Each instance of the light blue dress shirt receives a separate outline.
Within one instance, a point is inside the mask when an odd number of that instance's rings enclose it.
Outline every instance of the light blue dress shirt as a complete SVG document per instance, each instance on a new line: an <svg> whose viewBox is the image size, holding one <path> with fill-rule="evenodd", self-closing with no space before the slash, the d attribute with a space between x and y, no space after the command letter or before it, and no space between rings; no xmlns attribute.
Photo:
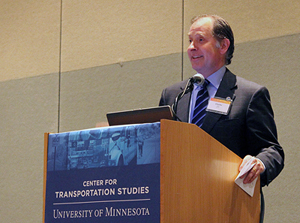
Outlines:
<svg viewBox="0 0 300 223"><path fill-rule="evenodd" d="M210 98L214 98L216 93L218 89L222 79L225 73L226 69L226 67L224 66L217 71L208 77L207 79L210 83L207 86L208 93ZM194 108L197 96L197 94L202 87L203 86L200 86L196 83L194 83L194 87L192 92L190 104L189 119L189 123L191 123Z"/></svg>

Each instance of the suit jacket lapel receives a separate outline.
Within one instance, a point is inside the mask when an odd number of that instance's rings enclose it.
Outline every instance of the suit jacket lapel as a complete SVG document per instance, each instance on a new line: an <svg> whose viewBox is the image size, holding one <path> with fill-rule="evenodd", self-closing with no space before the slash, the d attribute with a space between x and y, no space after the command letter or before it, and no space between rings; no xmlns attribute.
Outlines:
<svg viewBox="0 0 300 223"><path fill-rule="evenodd" d="M236 76L227 69L222 80L218 89L215 96L220 98L225 99L229 97L232 99L234 98L234 92L236 88ZM222 116L222 114L220 114L212 112L207 112L204 122L201 128L205 131L209 133L213 128L217 122Z"/></svg>

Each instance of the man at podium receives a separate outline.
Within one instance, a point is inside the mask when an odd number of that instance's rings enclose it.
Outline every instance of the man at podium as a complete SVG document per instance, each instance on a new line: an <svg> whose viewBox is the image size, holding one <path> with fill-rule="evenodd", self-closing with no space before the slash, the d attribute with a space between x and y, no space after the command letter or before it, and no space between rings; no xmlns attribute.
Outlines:
<svg viewBox="0 0 300 223"><path fill-rule="evenodd" d="M254 157L253 162L254 166L247 174L244 179L244 183L250 183L260 175L261 182L261 186L267 185L280 173L284 166L284 152L277 139L277 133L269 92L265 87L237 76L232 73L226 66L230 64L233 56L234 48L234 38L232 30L227 21L218 16L212 15L203 15L194 18L188 34L190 44L187 51L192 67L198 73L189 79L173 85L163 90L159 104L172 106L174 114L177 120L196 124L205 131L243 159L240 169L250 159ZM264 209L262 198L261 215L261 222L263 221Z"/></svg>

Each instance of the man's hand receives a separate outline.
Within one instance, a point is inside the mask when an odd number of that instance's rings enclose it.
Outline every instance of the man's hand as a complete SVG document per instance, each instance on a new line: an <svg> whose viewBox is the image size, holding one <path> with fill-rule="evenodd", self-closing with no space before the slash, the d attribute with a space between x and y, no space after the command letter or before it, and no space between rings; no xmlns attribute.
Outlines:
<svg viewBox="0 0 300 223"><path fill-rule="evenodd" d="M243 181L244 184L250 183L257 178L260 174L260 173L264 172L265 168L263 162L258 159L254 157L255 159L251 163L255 165L252 167L252 169L242 176L241 177L242 179L245 175L245 177ZM245 156L239 168L239 171L241 171L241 170L246 163L252 158L252 156L248 155L246 156Z"/></svg>

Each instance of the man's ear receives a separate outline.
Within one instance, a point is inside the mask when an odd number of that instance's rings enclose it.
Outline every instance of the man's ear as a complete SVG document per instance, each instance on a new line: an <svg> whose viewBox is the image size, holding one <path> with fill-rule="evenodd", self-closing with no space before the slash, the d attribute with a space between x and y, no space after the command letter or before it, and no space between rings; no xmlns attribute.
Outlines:
<svg viewBox="0 0 300 223"><path fill-rule="evenodd" d="M224 38L220 43L220 53L222 54L226 54L227 51L230 45L230 40L226 38Z"/></svg>

